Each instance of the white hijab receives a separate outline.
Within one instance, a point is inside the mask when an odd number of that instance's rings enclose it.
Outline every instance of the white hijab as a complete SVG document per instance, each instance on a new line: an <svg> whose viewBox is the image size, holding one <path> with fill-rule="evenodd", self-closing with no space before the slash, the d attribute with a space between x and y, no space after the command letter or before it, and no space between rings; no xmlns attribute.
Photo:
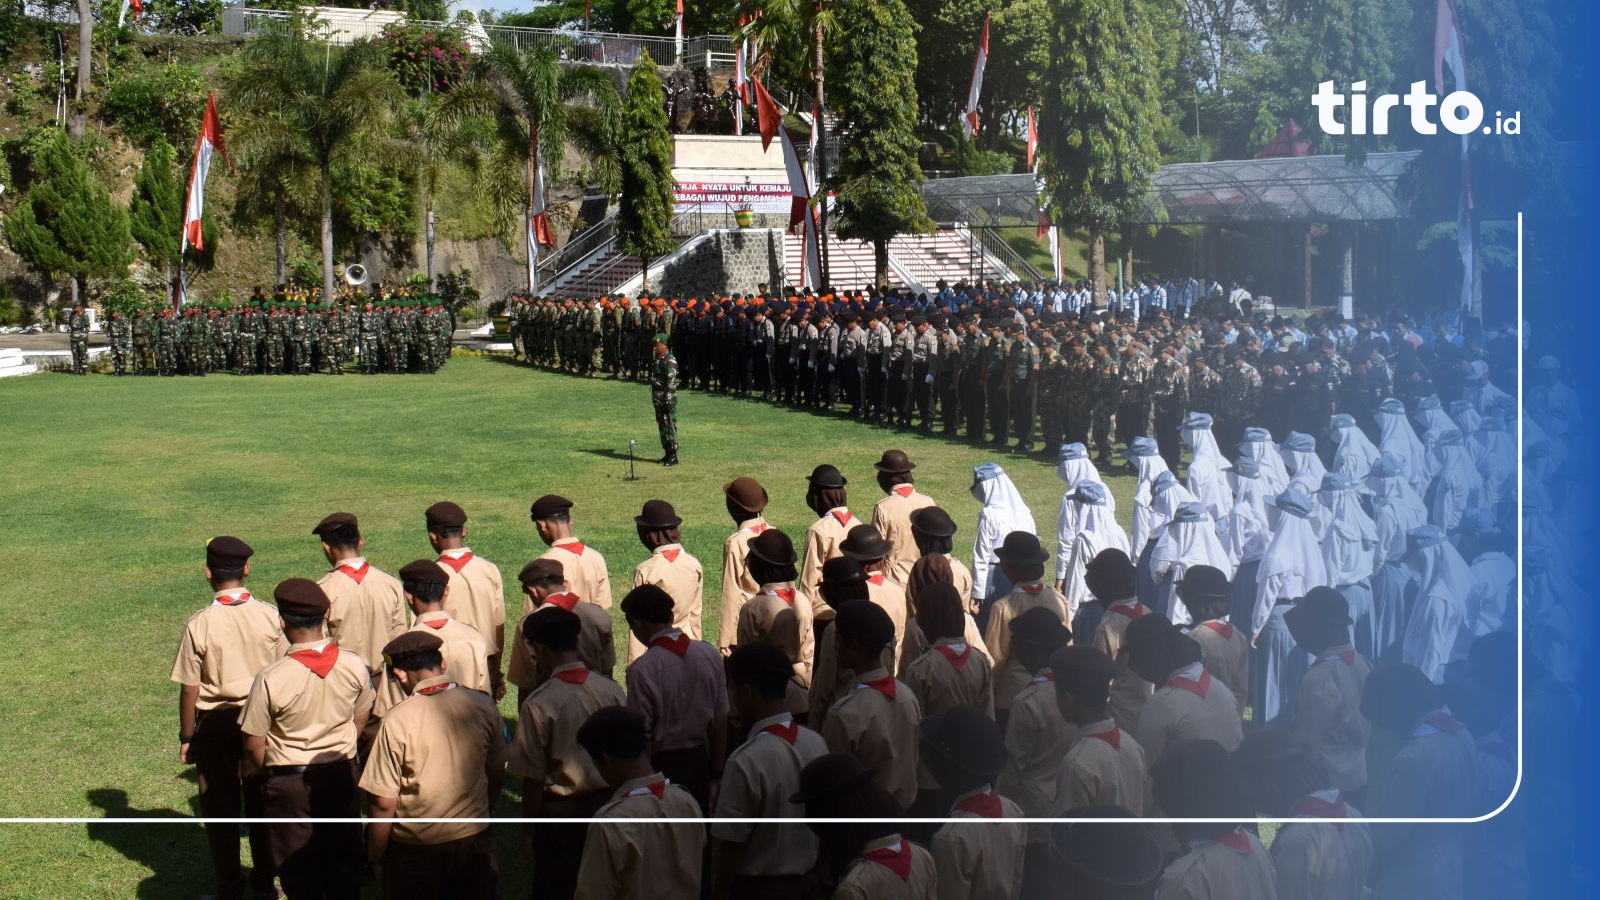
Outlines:
<svg viewBox="0 0 1600 900"><path fill-rule="evenodd" d="M1474 506L1481 506L1482 479L1475 464L1462 444L1460 432L1452 428L1440 434L1430 453L1433 459L1437 479L1430 516L1431 521L1447 531L1455 527L1465 509Z"/></svg>
<svg viewBox="0 0 1600 900"><path fill-rule="evenodd" d="M1315 494L1320 488L1326 469L1315 450L1315 440L1311 436L1292 431L1285 442L1277 448L1290 477L1289 486L1308 496Z"/></svg>
<svg viewBox="0 0 1600 900"><path fill-rule="evenodd" d="M1231 576L1233 563L1217 536L1215 523L1202 504L1190 502L1182 505L1156 541L1150 560L1150 575L1159 585L1170 574L1173 580L1163 588L1168 597L1169 618L1176 625L1191 624L1192 617L1176 593L1176 583L1190 567L1207 564Z"/></svg>
<svg viewBox="0 0 1600 900"><path fill-rule="evenodd" d="M1378 540L1376 524L1359 505L1359 489L1341 474L1325 480L1321 498L1330 515L1322 540L1324 561L1330 585L1336 587L1365 581L1375 570L1375 558Z"/></svg>
<svg viewBox="0 0 1600 900"><path fill-rule="evenodd" d="M1380 405L1374 414L1380 426L1381 434L1378 446L1381 453L1394 457L1399 464L1404 478L1419 492L1425 491L1430 480L1424 446L1407 420L1402 406L1398 400L1389 400Z"/></svg>
<svg viewBox="0 0 1600 900"><path fill-rule="evenodd" d="M1387 476L1379 473L1398 469L1398 462L1390 456L1375 466L1366 483L1373 494L1374 517L1377 539L1375 570L1378 564L1403 561L1407 551L1406 533L1427 523L1428 510L1407 480L1398 474Z"/></svg>
<svg viewBox="0 0 1600 900"><path fill-rule="evenodd" d="M1132 545L1134 549L1130 556L1136 561L1148 542L1159 534L1160 530L1172 519L1180 505L1187 502L1198 502L1196 497L1169 472L1162 472L1155 480L1151 487L1151 495L1148 507L1142 510L1136 505L1133 523Z"/></svg>
<svg viewBox="0 0 1600 900"><path fill-rule="evenodd" d="M1226 478L1227 463L1222 455L1209 425L1198 426L1186 424L1180 431L1181 438L1193 451L1187 474L1187 487L1205 507L1213 519L1220 520L1226 516L1232 505L1233 497Z"/></svg>
<svg viewBox="0 0 1600 900"><path fill-rule="evenodd" d="M1251 627L1252 635L1259 633L1267 623L1272 609L1279 598L1302 598L1310 588L1327 584L1326 570L1321 549L1315 537L1309 519L1285 510L1280 517L1279 525L1262 559L1257 575L1258 590ZM1281 506L1285 500L1299 492L1286 491L1274 501ZM1309 508L1311 502L1299 495L1296 500Z"/></svg>
<svg viewBox="0 0 1600 900"><path fill-rule="evenodd" d="M1452 606L1464 611L1465 603L1474 586L1474 581L1470 568L1453 545L1446 539L1417 549L1409 558L1409 564L1418 572L1420 580L1418 598L1430 595L1437 596Z"/></svg>
<svg viewBox="0 0 1600 900"><path fill-rule="evenodd" d="M1506 432L1503 420L1496 415L1484 419L1478 430L1468 438L1468 450L1475 462L1482 480L1481 505L1491 509L1502 500L1512 498L1516 491L1516 451L1512 436Z"/></svg>
<svg viewBox="0 0 1600 900"><path fill-rule="evenodd" d="M1359 484L1366 478L1373 463L1378 459L1380 454L1377 448L1351 419L1348 424L1338 415L1333 420L1336 424L1330 427L1331 433L1336 437L1337 445L1334 455L1334 469L1346 475L1352 482Z"/></svg>
<svg viewBox="0 0 1600 900"><path fill-rule="evenodd" d="M975 482L971 490L973 496L983 504L979 517L973 555L974 597L985 598L993 586L993 577L997 570L998 561L994 552L1011 532L1018 531L1035 534L1036 530L1033 518L1014 483L998 464L987 463L974 468Z"/></svg>
<svg viewBox="0 0 1600 900"><path fill-rule="evenodd" d="M1097 486L1080 489L1076 502L1081 513L1075 523L1066 565L1063 593L1069 607L1069 616L1075 616L1078 608L1085 602L1094 602L1084 580L1085 567L1102 551L1115 548L1131 555L1127 533L1117 522L1113 512L1106 500L1110 493Z"/></svg>
<svg viewBox="0 0 1600 900"><path fill-rule="evenodd" d="M1289 475L1270 433L1264 429L1246 428L1245 437L1239 449L1259 464L1261 468L1261 475L1266 481L1270 494L1274 496L1287 488L1289 483Z"/></svg>
<svg viewBox="0 0 1600 900"><path fill-rule="evenodd" d="M1413 415L1420 430L1420 440L1425 452L1424 459L1429 480L1437 476L1438 472L1437 460L1431 454L1441 435L1446 431L1459 429L1440 406L1437 396L1430 396L1420 400L1418 411Z"/></svg>
<svg viewBox="0 0 1600 900"><path fill-rule="evenodd" d="M1272 539L1272 530L1267 509L1265 480L1258 474L1254 476L1242 476L1235 473L1229 475L1234 489L1234 503L1225 522L1224 546L1237 566L1260 559Z"/></svg>

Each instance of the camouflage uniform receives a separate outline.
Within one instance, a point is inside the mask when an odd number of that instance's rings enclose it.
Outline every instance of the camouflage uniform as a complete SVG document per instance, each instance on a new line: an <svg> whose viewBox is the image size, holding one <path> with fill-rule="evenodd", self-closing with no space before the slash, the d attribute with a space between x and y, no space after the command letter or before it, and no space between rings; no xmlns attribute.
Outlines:
<svg viewBox="0 0 1600 900"><path fill-rule="evenodd" d="M1080 354L1072 348L1063 361L1063 395L1065 400L1063 414L1063 442L1088 444L1091 420L1091 411L1095 380L1095 361L1093 356L1087 352Z"/></svg>
<svg viewBox="0 0 1600 900"><path fill-rule="evenodd" d="M1181 455L1181 442L1177 431L1188 405L1188 371L1175 353L1164 353L1155 365L1150 386L1153 409L1152 427L1161 455L1170 469L1176 471Z"/></svg>
<svg viewBox="0 0 1600 900"><path fill-rule="evenodd" d="M238 349L238 370L241 375L254 375L257 370L257 362L256 358L258 326L261 314L259 308L251 307L242 311L239 317Z"/></svg>
<svg viewBox="0 0 1600 900"><path fill-rule="evenodd" d="M960 399L959 392L962 374L962 347L960 338L954 329L947 327L938 332L937 349L931 369L934 376L933 390L938 403L943 435L951 437L956 436Z"/></svg>
<svg viewBox="0 0 1600 900"><path fill-rule="evenodd" d="M107 324L107 329L114 374L120 376L126 374L127 364L131 355L131 324L118 313L113 313Z"/></svg>
<svg viewBox="0 0 1600 900"><path fill-rule="evenodd" d="M1068 368L1067 360L1051 348L1041 354L1038 390L1038 409L1042 441L1045 450L1053 451L1061 445L1066 432Z"/></svg>
<svg viewBox="0 0 1600 900"><path fill-rule="evenodd" d="M663 463L671 465L677 462L678 439L676 421L676 391L678 383L678 368L676 359L670 350L655 360L652 370L651 385L652 400L661 443L664 451Z"/></svg>
<svg viewBox="0 0 1600 900"><path fill-rule="evenodd" d="M1123 357L1119 369L1121 391L1117 415L1116 429L1118 444L1124 444L1138 436L1149 436L1151 412L1150 382L1153 376L1154 362L1143 350L1131 348Z"/></svg>
<svg viewBox="0 0 1600 900"><path fill-rule="evenodd" d="M1112 456L1111 429L1121 391L1121 376L1116 356L1108 352L1104 359L1096 358L1092 369L1091 396L1091 430L1096 458L1103 464L1109 464Z"/></svg>
<svg viewBox="0 0 1600 900"><path fill-rule="evenodd" d="M155 373L154 349L157 326L153 317L146 310L140 310L136 315L133 324L133 365L136 374L147 375Z"/></svg>
<svg viewBox="0 0 1600 900"><path fill-rule="evenodd" d="M1220 446L1229 447L1235 446L1242 438L1244 429L1251 424L1257 414L1262 384L1261 377L1256 369L1241 359L1221 373L1220 408L1218 427L1218 438Z"/></svg>

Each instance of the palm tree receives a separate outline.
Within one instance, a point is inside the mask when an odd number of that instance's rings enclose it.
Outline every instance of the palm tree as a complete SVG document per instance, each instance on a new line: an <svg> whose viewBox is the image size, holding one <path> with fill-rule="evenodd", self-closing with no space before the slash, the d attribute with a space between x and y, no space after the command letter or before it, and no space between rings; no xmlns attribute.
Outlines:
<svg viewBox="0 0 1600 900"><path fill-rule="evenodd" d="M425 270L431 290L435 289L435 203L447 173L453 163L471 164L475 148L488 138L481 116L465 120L440 115L441 95L429 93L406 104L400 116L400 148L416 167L417 185L424 217Z"/></svg>
<svg viewBox="0 0 1600 900"><path fill-rule="evenodd" d="M587 159L592 179L613 192L618 182L618 164L613 144L620 104L611 75L603 68L562 65L554 52L538 48L520 51L507 44L495 44L477 63L466 81L438 99L440 119L459 122L485 116L494 134L478 158L479 187L494 205L501 229L509 244L519 221L526 224L532 212L543 160L546 181L560 180L564 153L569 146ZM537 291L537 251L530 228L528 232L528 290Z"/></svg>
<svg viewBox="0 0 1600 900"><path fill-rule="evenodd" d="M242 69L233 84L232 99L241 114L232 139L247 159L305 159L314 167L318 177L324 298L334 297L334 258L332 170L337 163L373 152L390 142L390 123L404 93L392 73L385 67L383 56L370 43L338 48L319 44L292 32L255 38L244 48Z"/></svg>

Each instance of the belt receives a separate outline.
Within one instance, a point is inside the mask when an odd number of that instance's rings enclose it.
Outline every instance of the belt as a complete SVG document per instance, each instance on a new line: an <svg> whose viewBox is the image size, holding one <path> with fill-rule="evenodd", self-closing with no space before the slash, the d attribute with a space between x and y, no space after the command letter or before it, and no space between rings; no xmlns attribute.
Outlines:
<svg viewBox="0 0 1600 900"><path fill-rule="evenodd" d="M266 777L272 777L302 774L334 766L349 765L350 760L343 759L325 763L289 766L277 766L265 767L261 773Z"/></svg>

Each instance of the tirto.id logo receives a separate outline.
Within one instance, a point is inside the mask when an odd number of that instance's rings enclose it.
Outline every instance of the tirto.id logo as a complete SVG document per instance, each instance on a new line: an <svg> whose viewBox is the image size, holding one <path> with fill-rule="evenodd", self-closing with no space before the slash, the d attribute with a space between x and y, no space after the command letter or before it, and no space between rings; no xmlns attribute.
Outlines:
<svg viewBox="0 0 1600 900"><path fill-rule="evenodd" d="M1408 107L1411 130L1421 135L1436 135L1440 125L1453 134L1464 136L1480 130L1482 134L1520 135L1520 111L1513 111L1508 117L1496 110L1493 126L1484 124L1485 112L1479 97L1467 91L1455 91L1442 98L1428 91L1426 81L1413 82L1407 95L1383 94L1370 99L1366 96L1367 82L1353 82L1348 99L1348 133L1355 135L1385 135L1389 133L1390 114L1401 104ZM1321 82L1312 102L1318 108L1319 126L1326 135L1339 136L1347 134L1347 125L1336 116L1337 110L1347 104L1347 95L1334 92L1334 81ZM1438 107L1438 124L1429 119L1430 111Z"/></svg>

